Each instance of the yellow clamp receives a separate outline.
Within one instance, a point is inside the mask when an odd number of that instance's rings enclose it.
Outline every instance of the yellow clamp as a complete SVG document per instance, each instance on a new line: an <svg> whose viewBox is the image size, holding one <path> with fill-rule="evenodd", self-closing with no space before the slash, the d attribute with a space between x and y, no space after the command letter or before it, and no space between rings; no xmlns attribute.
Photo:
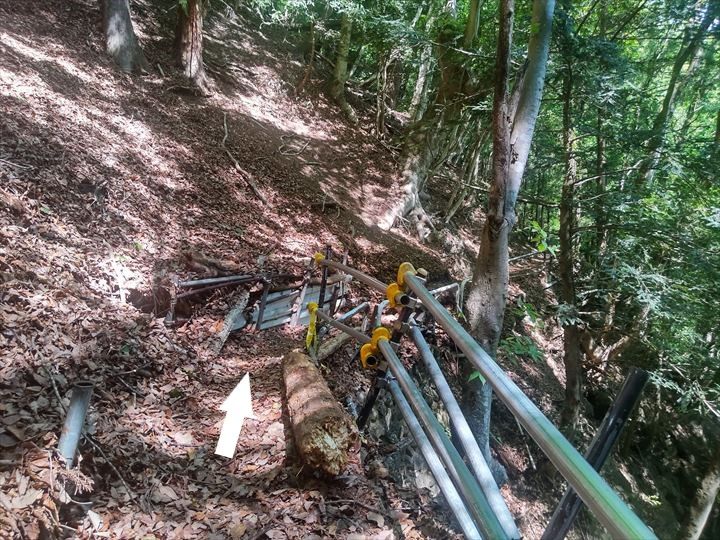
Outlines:
<svg viewBox="0 0 720 540"><path fill-rule="evenodd" d="M320 266L322 262L326 258L325 255L319 252L317 252L313 255L313 259L318 267L319 266Z"/></svg>
<svg viewBox="0 0 720 540"><path fill-rule="evenodd" d="M391 335L389 329L382 327L374 329L371 342L365 344L361 347L360 354L362 367L365 369L372 369L377 368L380 362L381 355L378 346L378 342L382 339L389 340Z"/></svg>
<svg viewBox="0 0 720 540"><path fill-rule="evenodd" d="M397 304L396 299L397 295L401 293L402 291L398 283L392 283L387 286L386 292L386 296L390 308L395 308Z"/></svg>
<svg viewBox="0 0 720 540"><path fill-rule="evenodd" d="M310 315L308 330L306 337L306 348L309 352L316 344L317 334L316 330L317 322L317 314L318 304L314 302L309 302L307 305L307 309Z"/></svg>
<svg viewBox="0 0 720 540"><path fill-rule="evenodd" d="M407 285L404 278L406 273L409 272L414 275L418 272L410 262L404 262L400 264L398 269L396 282L399 288L400 288L404 291L407 287Z"/></svg>

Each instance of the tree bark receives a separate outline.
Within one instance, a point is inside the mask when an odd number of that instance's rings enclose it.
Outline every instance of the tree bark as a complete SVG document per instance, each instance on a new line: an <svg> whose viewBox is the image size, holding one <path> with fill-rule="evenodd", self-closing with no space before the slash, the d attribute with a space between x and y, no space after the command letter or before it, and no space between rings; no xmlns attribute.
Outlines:
<svg viewBox="0 0 720 540"><path fill-rule="evenodd" d="M186 9L178 3L178 15L175 33L175 50L177 63L184 71L184 75L198 87L205 94L209 93L210 84L204 68L203 57L203 23L205 4L204 0L187 0Z"/></svg>
<svg viewBox="0 0 720 540"><path fill-rule="evenodd" d="M480 249L474 266L473 281L465 304L471 332L488 354L495 358L503 323L509 277L508 254L509 234L516 221L515 206L529 152L542 95L549 48L554 0L534 0L527 66L521 85L518 89L517 109L512 119L508 116L513 103L508 97L508 88L514 0L503 0L500 5L500 23L495 74L495 91L493 109L493 147L492 180L488 202L487 218L483 229ZM466 386L463 398L465 411L478 439L486 459L490 460L489 443L489 427L491 403L491 388L476 378Z"/></svg>
<svg viewBox="0 0 720 540"><path fill-rule="evenodd" d="M283 358L283 376L289 417L297 450L304 462L313 468L334 476L340 474L348 464L351 454L358 448L359 436L355 424L332 394L318 369L307 355L299 352L292 352Z"/></svg>
<svg viewBox="0 0 720 540"><path fill-rule="evenodd" d="M707 472L701 483L691 506L686 526L681 538L688 540L699 540L705 527L720 489L720 445L714 443L713 455Z"/></svg>
<svg viewBox="0 0 720 540"><path fill-rule="evenodd" d="M100 0L103 17L103 24L106 52L111 56L122 71L129 73L145 72L150 69L133 27L128 0Z"/></svg>
<svg viewBox="0 0 720 540"><path fill-rule="evenodd" d="M347 101L345 95L345 85L347 81L348 59L349 51L351 40L353 22L350 16L347 12L343 12L341 16L340 27L340 34L337 47L335 66L330 88L330 95L334 99L348 119L353 123L357 123L357 117L354 111Z"/></svg>
<svg viewBox="0 0 720 540"><path fill-rule="evenodd" d="M575 212L574 195L577 176L577 164L574 148L575 135L573 125L572 97L574 85L572 67L573 58L569 39L564 39L563 48L565 52L566 62L563 77L563 142L565 154L565 171L560 204L559 247L558 265L559 269L560 300L568 309L574 320L577 316L574 276L574 250L573 233L575 226ZM560 424L565 428L568 438L573 438L579 413L582 391L582 358L580 338L580 329L575 321L563 323L564 347L564 363L566 379L565 388L565 399Z"/></svg>

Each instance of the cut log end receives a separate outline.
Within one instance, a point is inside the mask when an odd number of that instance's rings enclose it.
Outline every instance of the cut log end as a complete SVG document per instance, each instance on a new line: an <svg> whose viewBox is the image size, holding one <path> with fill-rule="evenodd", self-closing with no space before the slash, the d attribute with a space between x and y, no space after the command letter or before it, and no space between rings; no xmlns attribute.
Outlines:
<svg viewBox="0 0 720 540"><path fill-rule="evenodd" d="M355 424L335 398L325 382L320 372L308 356L295 350L283 358L283 373L288 411L296 446L301 457L306 464L313 468L334 476L340 474L348 464L351 454L357 450L359 437Z"/></svg>

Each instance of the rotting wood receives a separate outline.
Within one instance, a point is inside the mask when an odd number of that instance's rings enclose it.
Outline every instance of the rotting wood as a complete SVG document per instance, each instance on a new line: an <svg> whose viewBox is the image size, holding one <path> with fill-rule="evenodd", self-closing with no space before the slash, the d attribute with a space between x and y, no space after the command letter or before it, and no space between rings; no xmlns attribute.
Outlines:
<svg viewBox="0 0 720 540"><path fill-rule="evenodd" d="M283 375L288 413L297 450L303 461L309 466L334 476L340 474L348 464L351 454L358 450L359 436L355 424L335 398L329 389L319 370L308 356L298 351L293 351L283 358Z"/></svg>
<svg viewBox="0 0 720 540"><path fill-rule="evenodd" d="M341 333L323 342L319 348L315 358L318 363L325 360L343 346L351 340L351 335L340 332Z"/></svg>
<svg viewBox="0 0 720 540"><path fill-rule="evenodd" d="M234 327L238 317L242 316L244 310L249 300L249 290L246 289L241 292L234 303L233 306L224 319L223 326L213 338L211 348L216 355L220 353L229 335Z"/></svg>

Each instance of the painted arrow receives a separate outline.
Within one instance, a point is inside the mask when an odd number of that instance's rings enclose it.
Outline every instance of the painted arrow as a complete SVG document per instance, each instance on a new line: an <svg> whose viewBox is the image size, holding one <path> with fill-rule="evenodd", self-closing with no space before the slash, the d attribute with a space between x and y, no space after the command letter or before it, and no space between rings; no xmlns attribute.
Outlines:
<svg viewBox="0 0 720 540"><path fill-rule="evenodd" d="M220 410L226 412L215 452L214 453L231 459L234 455L241 429L245 418L255 419L252 407L249 372L247 373L220 406Z"/></svg>

